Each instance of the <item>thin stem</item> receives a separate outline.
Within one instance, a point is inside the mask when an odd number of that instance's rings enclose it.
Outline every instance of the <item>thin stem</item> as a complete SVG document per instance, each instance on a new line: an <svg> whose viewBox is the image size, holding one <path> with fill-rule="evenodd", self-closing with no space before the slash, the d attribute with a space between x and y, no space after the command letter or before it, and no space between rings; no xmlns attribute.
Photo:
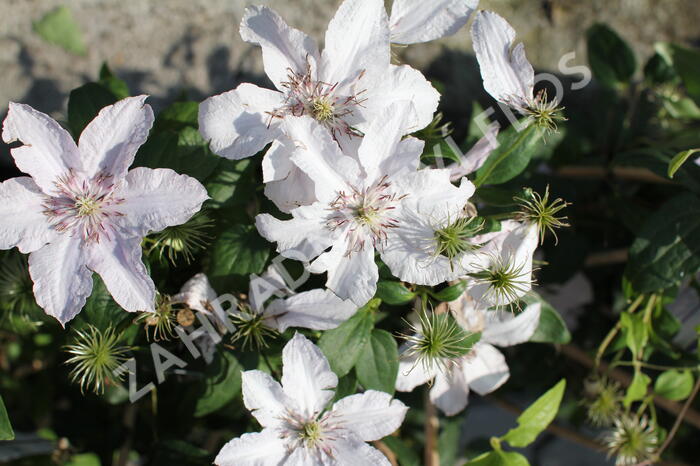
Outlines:
<svg viewBox="0 0 700 466"><path fill-rule="evenodd" d="M634 366L636 363L642 367L654 370L664 371L671 370L679 370L700 371L700 365L692 366L672 366L660 365L648 363L641 361L633 362L635 361L616 361L618 362L611 363L609 367L624 366Z"/></svg>
<svg viewBox="0 0 700 466"><path fill-rule="evenodd" d="M439 421L435 405L434 405L430 399L429 390L426 386L425 395L425 418L424 429L426 441L425 443L424 460L424 464L427 466L440 466L440 461L438 447L438 441Z"/></svg>

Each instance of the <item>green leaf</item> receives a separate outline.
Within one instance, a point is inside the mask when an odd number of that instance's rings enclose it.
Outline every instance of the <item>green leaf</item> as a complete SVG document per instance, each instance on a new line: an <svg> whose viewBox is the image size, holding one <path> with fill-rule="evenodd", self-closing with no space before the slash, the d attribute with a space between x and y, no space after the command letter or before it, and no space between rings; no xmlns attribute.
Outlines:
<svg viewBox="0 0 700 466"><path fill-rule="evenodd" d="M108 90L119 100L130 96L130 92L126 83L126 82L120 79L114 75L106 63L103 64L100 70L99 80L99 84L106 88Z"/></svg>
<svg viewBox="0 0 700 466"><path fill-rule="evenodd" d="M625 312L620 315L620 321L627 346L632 353L634 357L641 357L645 347L649 339L649 331L648 327L644 321L642 313L636 314L630 314Z"/></svg>
<svg viewBox="0 0 700 466"><path fill-rule="evenodd" d="M220 234L210 248L210 258L207 269L207 274L214 288L222 293L237 289L247 289L250 274L261 274L263 271L270 254L270 244L259 236L255 227L250 225L233 225Z"/></svg>
<svg viewBox="0 0 700 466"><path fill-rule="evenodd" d="M528 461L522 454L515 452L493 451L484 454L468 462L465 466L530 466Z"/></svg>
<svg viewBox="0 0 700 466"><path fill-rule="evenodd" d="M542 131L531 125L519 132L514 125L499 134L498 138L499 146L494 149L482 167L478 170L474 184L478 187L487 184L502 184L516 177L525 170L533 156L542 146ZM524 125L526 120L521 120L520 125Z"/></svg>
<svg viewBox="0 0 700 466"><path fill-rule="evenodd" d="M382 391L393 395L395 391L395 385L398 372L399 362L398 347L395 339L390 333L384 330L374 329L371 334L371 336L364 346L357 360L355 367L358 379L364 388Z"/></svg>
<svg viewBox="0 0 700 466"><path fill-rule="evenodd" d="M79 55L85 55L87 51L79 26L73 18L70 9L64 6L60 6L46 14L39 20L33 23L33 29L38 34L46 41L52 44L57 45L69 52Z"/></svg>
<svg viewBox="0 0 700 466"><path fill-rule="evenodd" d="M539 323L537 328L529 341L533 342L544 343L566 344L571 341L571 335L563 319L556 309L555 309L538 294L532 291L522 299L528 304L532 304L538 301L541 305L541 310Z"/></svg>
<svg viewBox="0 0 700 466"><path fill-rule="evenodd" d="M89 296L83 309L71 326L79 327L88 324L92 325L98 329L104 331L111 327L116 328L125 321L133 318L133 316L123 310L114 300L99 275L93 273L93 287L92 294Z"/></svg>
<svg viewBox="0 0 700 466"><path fill-rule="evenodd" d="M223 159L220 162L215 171L204 183L205 186L211 199L207 203L208 206L216 208L227 207L244 204L250 202L254 194L257 183L253 170L254 166L249 158L238 161Z"/></svg>
<svg viewBox="0 0 700 466"><path fill-rule="evenodd" d="M456 284L447 287L438 292L432 294L433 298L439 301L444 302L450 302L455 300L459 298L466 290L468 288L469 282L464 280Z"/></svg>
<svg viewBox="0 0 700 466"><path fill-rule="evenodd" d="M652 380L638 368L635 368L633 379L627 390L623 403L625 407L629 407L633 402L641 400L645 398L647 394L648 388Z"/></svg>
<svg viewBox="0 0 700 466"><path fill-rule="evenodd" d="M154 128L158 130L173 130L178 131L188 127L198 129L198 114L199 104L194 101L179 101L172 104L159 113L154 124Z"/></svg>
<svg viewBox="0 0 700 466"><path fill-rule="evenodd" d="M201 417L216 411L222 408L237 396L241 389L241 374L242 366L231 352L217 352L217 357L211 364L207 365L205 373L205 380L202 392L198 395L194 412L194 417Z"/></svg>
<svg viewBox="0 0 700 466"><path fill-rule="evenodd" d="M609 87L628 82L635 72L637 64L633 51L629 46L615 31L603 24L595 24L588 29L587 34L588 61L594 76L603 84Z"/></svg>
<svg viewBox="0 0 700 466"><path fill-rule="evenodd" d="M319 340L318 345L327 358L333 371L340 377L345 376L355 365L371 335L374 322L370 303L359 310L355 315L335 329L325 331Z"/></svg>
<svg viewBox="0 0 700 466"><path fill-rule="evenodd" d="M657 43L655 46L656 51L672 63L675 70L682 80L687 93L697 102L700 103L700 52L696 50L687 48L676 44L664 43Z"/></svg>
<svg viewBox="0 0 700 466"><path fill-rule="evenodd" d="M399 282L379 281L377 285L377 290L376 297L380 299L384 302L390 305L395 306L403 305L409 303L417 295L406 287L406 286Z"/></svg>
<svg viewBox="0 0 700 466"><path fill-rule="evenodd" d="M518 427L509 430L503 438L506 441L513 447L524 447L532 443L542 431L544 431L556 416L566 388L566 379L562 380L540 397L517 418Z"/></svg>
<svg viewBox="0 0 700 466"><path fill-rule="evenodd" d="M88 83L70 92L68 104L68 124L73 136L77 139L89 122L94 119L102 108L115 103L118 99L112 92L102 85L98 83Z"/></svg>
<svg viewBox="0 0 700 466"><path fill-rule="evenodd" d="M167 439L159 442L150 448L151 452L154 453L152 462L153 466L170 466L174 465L183 466L204 466L211 465L213 459L207 451L179 439Z"/></svg>
<svg viewBox="0 0 700 466"><path fill-rule="evenodd" d="M654 84L661 84L670 81L676 77L676 74L671 62L668 57L656 52L647 62L644 68L644 73L645 79Z"/></svg>
<svg viewBox="0 0 700 466"><path fill-rule="evenodd" d="M421 466L421 461L417 454L401 439L399 437L389 436L382 440L392 451L396 456L400 466Z"/></svg>
<svg viewBox="0 0 700 466"><path fill-rule="evenodd" d="M623 166L647 168L656 174L662 177L667 177L669 166L674 155L676 155L675 149L642 148L616 154L613 160L613 164L617 166ZM700 194L700 167L693 163L688 163L680 166L674 174L674 180L696 193ZM692 144L696 146L696 141Z"/></svg>
<svg viewBox="0 0 700 466"><path fill-rule="evenodd" d="M10 422L9 417L4 404L2 397L0 395L0 440L14 440L15 436L13 429Z"/></svg>
<svg viewBox="0 0 700 466"><path fill-rule="evenodd" d="M691 394L694 383L694 377L690 371L669 370L662 373L657 379L654 386L654 392L658 395L673 401L680 401L685 399Z"/></svg>
<svg viewBox="0 0 700 466"><path fill-rule="evenodd" d="M629 250L629 259L625 274L635 290L640 293L647 293L669 288L679 283L686 277L697 272L700 267L700 202L696 196L686 193L675 197L663 205L648 219Z"/></svg>
<svg viewBox="0 0 700 466"><path fill-rule="evenodd" d="M358 381L354 371L350 371L348 374L343 377L340 377L336 389L334 398L334 402L356 393L357 389Z"/></svg>
<svg viewBox="0 0 700 466"><path fill-rule="evenodd" d="M668 177L673 178L675 174L681 166L690 156L700 151L700 149L688 149L690 150L682 151L675 155L669 164L668 171Z"/></svg>
<svg viewBox="0 0 700 466"><path fill-rule="evenodd" d="M73 455L68 462L64 463L64 466L101 466L101 462L98 455L91 453L84 453L82 454Z"/></svg>

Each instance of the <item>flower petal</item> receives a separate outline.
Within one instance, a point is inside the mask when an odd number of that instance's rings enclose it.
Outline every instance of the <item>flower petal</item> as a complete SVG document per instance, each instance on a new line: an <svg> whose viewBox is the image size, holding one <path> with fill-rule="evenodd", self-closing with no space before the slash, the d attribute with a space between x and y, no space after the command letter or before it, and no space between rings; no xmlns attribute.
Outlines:
<svg viewBox="0 0 700 466"><path fill-rule="evenodd" d="M217 466L264 466L281 464L288 454L284 443L273 430L266 429L258 433L247 433L226 443L215 458L214 463Z"/></svg>
<svg viewBox="0 0 700 466"><path fill-rule="evenodd" d="M290 213L294 209L301 206L307 206L313 204L316 200L315 185L309 176L295 165L292 164L292 168L285 178L280 180L267 182L264 189L265 196L269 199L284 213Z"/></svg>
<svg viewBox="0 0 700 466"><path fill-rule="evenodd" d="M264 312L274 320L279 331L283 332L290 327L297 327L318 330L326 330L335 328L348 319L357 311L358 306L350 301L344 301L328 290L317 289L297 294L285 299L278 299L272 302Z"/></svg>
<svg viewBox="0 0 700 466"><path fill-rule="evenodd" d="M33 180L29 177L16 177L0 183L0 217L3 221L0 225L0 249L9 249L16 246L23 253L29 253L37 250L57 237L57 232L50 227L43 204L45 196Z"/></svg>
<svg viewBox="0 0 700 466"><path fill-rule="evenodd" d="M466 407L468 402L469 387L459 367L453 367L446 373L441 372L437 374L434 384L430 391L430 399L436 406L448 416L456 415Z"/></svg>
<svg viewBox="0 0 700 466"><path fill-rule="evenodd" d="M390 65L388 69L382 69L380 73L369 75L362 80L365 84L361 86L368 91L362 96L366 99L357 111L362 117L356 126L362 131L366 131L369 126L382 111L393 103L403 101L409 101L413 103L415 112L409 120L404 124L404 134L410 134L427 126L433 119L439 103L440 95L426 78L417 70L407 65Z"/></svg>
<svg viewBox="0 0 700 466"><path fill-rule="evenodd" d="M509 311L504 309L485 312L485 326L482 332L482 341L503 347L510 346L522 343L527 342L534 333L539 325L541 307L541 303L534 303L527 306L523 311L516 315Z"/></svg>
<svg viewBox="0 0 700 466"><path fill-rule="evenodd" d="M498 142L496 138L499 131L499 125L495 123L489 126L486 134L464 155L460 159L460 163L449 167L452 181L458 180L462 177L475 172L484 164L493 150L498 147Z"/></svg>
<svg viewBox="0 0 700 466"><path fill-rule="evenodd" d="M142 311L155 312L155 286L142 261L141 237L123 238L119 236L109 239L103 235L99 242L89 243L90 255L88 267L100 275L113 298L122 308L130 312Z"/></svg>
<svg viewBox="0 0 700 466"><path fill-rule="evenodd" d="M478 0L434 0L427 2L420 0L394 0L390 20L392 42L406 45L431 41L455 34L467 23L472 13L478 6Z"/></svg>
<svg viewBox="0 0 700 466"><path fill-rule="evenodd" d="M403 403L384 392L373 390L368 390L361 394L357 394L346 397L335 403L331 412L334 422L338 423L344 429L352 432L364 441L375 441L387 436L397 430L401 425L408 409Z"/></svg>
<svg viewBox="0 0 700 466"><path fill-rule="evenodd" d="M474 50L480 67L484 88L493 98L516 108L526 107L529 101L533 98L534 80L534 70L526 57L523 43L513 44L516 34L512 27L502 17L495 13L486 11L482 11L477 14L471 29Z"/></svg>
<svg viewBox="0 0 700 466"><path fill-rule="evenodd" d="M281 135L279 128L279 122L269 114L282 105L283 97L279 92L261 88L249 83L243 83L233 90L208 98L200 104L198 120L199 124L199 130L204 139L209 141L211 150L218 155L233 160L238 160L252 156L264 149L266 145Z"/></svg>
<svg viewBox="0 0 700 466"><path fill-rule="evenodd" d="M266 152L262 160L263 178L264 183L281 180L285 178L290 172L295 167L291 160L291 154L295 151L296 147L291 139L287 138L284 138L274 141L270 147Z"/></svg>
<svg viewBox="0 0 700 466"><path fill-rule="evenodd" d="M3 124L2 138L5 143L21 141L23 146L11 149L11 153L19 170L31 176L44 193L49 194L56 192L54 183L58 178L67 174L70 170L81 171L81 163L78 150L70 134L48 115L38 111L27 105L10 102L9 107L9 112Z"/></svg>
<svg viewBox="0 0 700 466"><path fill-rule="evenodd" d="M324 206L318 202L309 206L302 206L293 210L294 219L281 221L268 214L259 214L256 218L256 226L260 234L269 241L277 243L277 251L292 259L300 261L310 261L335 242L334 238L325 226L325 220L327 213Z"/></svg>
<svg viewBox="0 0 700 466"><path fill-rule="evenodd" d="M482 342L480 342L475 345L470 353L462 359L461 363L464 376L471 389L482 396L496 390L508 380L510 374L508 366L502 353L490 344Z"/></svg>
<svg viewBox="0 0 700 466"><path fill-rule="evenodd" d="M370 245L372 241L366 241L363 249L359 251L353 251L348 254L343 254L335 267L328 267L328 272L326 286L342 299L349 299L358 306L363 306L373 297L376 292L378 277L378 268L374 259L374 248ZM347 245L342 246L338 245L333 248L348 251Z"/></svg>
<svg viewBox="0 0 700 466"><path fill-rule="evenodd" d="M285 394L296 402L300 414L306 417L313 416L321 412L333 397L339 379L331 370L328 361L319 348L299 333L295 333L294 337L284 347L282 356L283 366L282 386Z"/></svg>
<svg viewBox="0 0 700 466"><path fill-rule="evenodd" d="M56 318L63 326L80 312L92 290L92 273L86 266L89 257L89 253L79 236L73 237L65 233L51 243L31 253L28 262L30 275L34 283L34 294L38 305L44 309L47 314Z"/></svg>
<svg viewBox="0 0 700 466"><path fill-rule="evenodd" d="M243 400L246 407L256 419L263 427L273 427L278 425L282 421L282 417L286 415L288 409L293 406L294 402L287 397L280 384L276 381L267 373L258 370L242 371L242 388Z"/></svg>
<svg viewBox="0 0 700 466"><path fill-rule="evenodd" d="M86 126L80 137L78 146L83 167L83 172L86 176L91 177L101 173L112 175L115 181L123 179L134 160L137 150L146 140L155 119L150 105L145 104L146 94L135 97L129 97L101 109L97 116Z"/></svg>
<svg viewBox="0 0 700 466"><path fill-rule="evenodd" d="M410 392L417 386L425 384L435 377L437 373L437 366L426 367L422 364L414 357L410 357L402 355L399 361L399 366L396 384L396 390L404 392Z"/></svg>
<svg viewBox="0 0 700 466"><path fill-rule="evenodd" d="M403 144L402 139L405 134L406 129L415 118L415 110L413 104L409 101L402 101L393 103L381 112L370 125L366 132L358 151L359 160L368 180L377 180L386 175L397 176L401 175L403 171L409 172L417 169L423 146L420 142ZM400 144L402 150L398 151Z"/></svg>
<svg viewBox="0 0 700 466"><path fill-rule="evenodd" d="M117 206L117 210L123 214L120 223L128 229L129 233L138 236L143 236L148 233L160 231L169 226L184 224L200 209L203 203L208 197L206 190L196 179L185 175L180 175L169 169L154 169L139 167L129 171L126 177L126 182L115 191L116 197L123 198L123 202Z"/></svg>
<svg viewBox="0 0 700 466"><path fill-rule="evenodd" d="M276 12L264 6L251 6L246 9L240 28L241 37L247 42L260 45L262 49L265 72L280 91L284 90L283 82L288 81L289 72L305 74L309 65L313 71L319 58L318 48L314 40L303 32L288 26Z"/></svg>
<svg viewBox="0 0 700 466"><path fill-rule="evenodd" d="M321 80L330 83L337 84L341 89L349 85L364 73L371 70L378 70L381 74L390 63L390 36L388 20L383 0L344 0L328 27L325 38L325 47L322 57L322 71Z"/></svg>
<svg viewBox="0 0 700 466"><path fill-rule="evenodd" d="M333 462L317 463L324 466L329 465L376 466L390 466L391 464L387 458L378 450L367 444L357 439L349 438L337 439L332 443L333 453ZM315 463L306 462L298 464L300 466L307 466Z"/></svg>
<svg viewBox="0 0 700 466"><path fill-rule="evenodd" d="M191 309L207 314L211 313L205 304L212 302L218 297L214 289L212 288L207 276L203 273L198 273L186 282L182 287L179 293L172 298L175 300L183 302Z"/></svg>

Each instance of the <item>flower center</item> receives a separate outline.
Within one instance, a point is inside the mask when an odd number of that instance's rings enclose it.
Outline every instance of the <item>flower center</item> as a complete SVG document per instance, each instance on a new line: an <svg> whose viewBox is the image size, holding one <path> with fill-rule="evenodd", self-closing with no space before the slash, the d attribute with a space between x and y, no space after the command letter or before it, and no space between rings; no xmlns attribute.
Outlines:
<svg viewBox="0 0 700 466"><path fill-rule="evenodd" d="M299 437L302 442L305 443L308 448L314 448L318 443L322 436L322 427L319 422L314 420L306 423L301 426L299 433Z"/></svg>
<svg viewBox="0 0 700 466"><path fill-rule="evenodd" d="M281 83L286 90L286 98L283 106L270 112L271 118L283 118L288 115L296 116L309 115L328 128L335 139L340 135L355 136L363 136L360 132L351 126L347 120L354 114L356 107L361 106L366 99L362 98L363 90L351 95L341 95L338 91L338 85L312 79L311 65L307 64L306 73L300 73L289 70L288 81ZM363 78L364 72L358 76L357 81Z"/></svg>
<svg viewBox="0 0 700 466"><path fill-rule="evenodd" d="M351 193L340 192L337 197L329 206L332 213L327 222L327 227L331 230L347 226L351 245L350 252L363 250L365 241L368 237L372 239L373 246L377 246L386 240L388 230L398 226L398 221L390 216L391 211L395 209L397 203L407 196L401 196L391 191L391 183L387 181L386 175L380 181L363 190L353 189Z"/></svg>
<svg viewBox="0 0 700 466"><path fill-rule="evenodd" d="M88 180L80 180L72 171L58 179L55 183L57 194L47 198L44 204L44 212L49 218L56 230L60 232L68 231L71 235L80 234L85 241L99 241L102 235L108 236L113 218L122 215L113 208L124 200L113 196L114 184L110 175L100 174Z"/></svg>

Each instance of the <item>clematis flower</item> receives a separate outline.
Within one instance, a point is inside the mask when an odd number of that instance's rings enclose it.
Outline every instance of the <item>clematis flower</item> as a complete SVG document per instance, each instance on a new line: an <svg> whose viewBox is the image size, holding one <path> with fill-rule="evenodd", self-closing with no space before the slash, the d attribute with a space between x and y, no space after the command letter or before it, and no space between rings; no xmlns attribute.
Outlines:
<svg viewBox="0 0 700 466"><path fill-rule="evenodd" d="M283 121L302 116L311 117L315 125L325 128L341 145L350 145L363 134L381 111L393 103L402 100L411 100L417 108L401 130L403 136L429 125L440 96L421 73L408 66L397 66L390 63L390 30L383 0L345 0L330 23L325 38L325 50L320 53L314 40L302 32L288 26L278 14L267 7L257 6L248 8L241 23L241 35L244 40L262 47L264 69L277 90L264 89L245 82L233 90L207 99L199 107L199 129L215 154L231 159L239 159L252 156L273 142L263 162L264 183L273 184L266 193L285 211L295 206L285 202L282 194L289 188L307 181L307 201L312 202L312 188L305 176L290 162L290 152L294 147L285 134Z"/></svg>
<svg viewBox="0 0 700 466"><path fill-rule="evenodd" d="M392 43L406 45L431 41L455 34L467 23L472 14L478 6L478 0L434 0L427 2L420 0L394 0L390 17L391 39Z"/></svg>
<svg viewBox="0 0 700 466"><path fill-rule="evenodd" d="M330 409L324 409L333 398L338 380L320 349L298 333L284 348L282 356L283 370L281 385L266 373L256 370L242 372L242 388L244 404L263 427L262 432L245 434L228 442L216 457L215 464L219 466L274 465L283 464L303 466L328 466L342 464L362 466L390 465L389 461L377 450L365 443L381 439L395 431L402 423L407 410L406 406L386 393L372 390L346 397L334 403Z"/></svg>
<svg viewBox="0 0 700 466"><path fill-rule="evenodd" d="M251 275L250 287L246 303L239 303L238 309L229 310L239 331L242 327L261 326L273 332L283 332L291 327L306 328L316 330L326 330L335 328L348 319L357 311L358 307L349 301L343 301L330 291L319 289L296 293L288 288L283 277L273 264L265 272L262 276ZM218 296L205 274L199 273L186 282L181 291L175 298L185 303L192 309L214 317L217 316L213 304Z"/></svg>
<svg viewBox="0 0 700 466"><path fill-rule="evenodd" d="M367 131L359 147L356 158L343 154L327 132L308 117L294 119L294 132L299 139L300 149L293 154L292 161L314 181L316 202L292 210L292 220L282 221L267 214L257 215L256 224L261 235L270 241L277 243L278 252L293 259L305 258L310 261L315 258L308 268L312 273L328 273L326 286L342 299L350 299L360 307L368 302L375 293L379 273L374 260L375 249L382 253L394 240L392 236L405 227L403 210L410 202L412 206L431 205L435 212L466 200L475 189L468 182L456 187L449 182L449 170L424 169L417 171L423 143L413 138L402 139L402 129L411 112L411 103L405 102L388 107Z"/></svg>
<svg viewBox="0 0 700 466"><path fill-rule="evenodd" d="M153 111L145 102L147 95L125 99L104 108L84 130L77 146L67 131L50 117L26 105L11 102L8 115L4 122L2 136L6 144L21 140L22 146L11 149L17 168L31 176L10 179L0 184L0 249L16 247L23 253L29 253L29 271L34 283L34 293L38 304L63 325L79 313L92 289L92 272L98 273L116 302L127 311L154 311L155 287L141 260L141 240L146 234L185 222L198 211L208 196L204 187L195 179L167 169L136 168L128 171L138 148L146 139L153 122Z"/></svg>
<svg viewBox="0 0 700 466"><path fill-rule="evenodd" d="M556 130L556 121L565 119L560 113L561 109L556 100L548 101L545 90L534 96L535 75L533 67L527 59L523 43L514 44L516 33L504 18L493 12L481 11L476 16L471 29L474 50L479 64L485 90L495 99L529 117L540 127L549 130Z"/></svg>
<svg viewBox="0 0 700 466"><path fill-rule="evenodd" d="M419 355L407 345L403 347L396 384L396 389L400 391L411 391L416 387L434 379L429 395L432 402L448 416L456 415L466 407L470 390L482 395L493 392L509 379L509 369L503 355L495 346L508 347L528 341L538 327L541 307L539 303L529 305L523 311L516 315L506 310L488 310L466 293L462 297L450 304L450 310L463 329L471 333L481 333L481 338L465 356L439 361L431 365L417 363Z"/></svg>

